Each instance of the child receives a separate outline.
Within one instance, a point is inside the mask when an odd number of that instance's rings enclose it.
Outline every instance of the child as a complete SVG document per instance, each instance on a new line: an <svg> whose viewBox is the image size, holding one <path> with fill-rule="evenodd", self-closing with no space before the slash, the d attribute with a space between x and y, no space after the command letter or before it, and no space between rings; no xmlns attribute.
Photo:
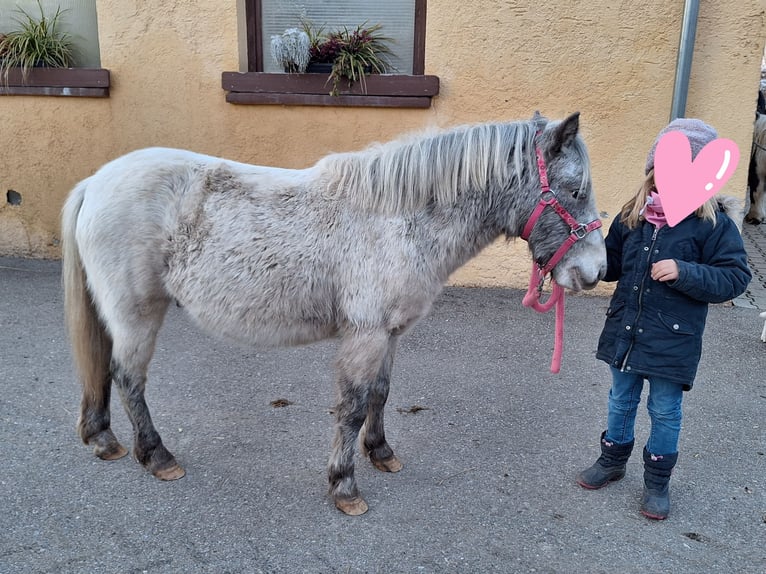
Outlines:
<svg viewBox="0 0 766 574"><path fill-rule="evenodd" d="M717 138L716 130L703 122L695 119L676 119L660 132L648 156L645 181L634 197L627 202L612 223L606 239L608 266L605 281L618 281L608 309L596 356L610 365L612 381L608 402L607 426L601 437L601 455L593 465L577 475L577 483L586 489L597 489L622 478L634 443L634 423L644 381L650 382L647 408L651 421L650 436L643 450L644 486L640 510L646 517L661 520L668 516L670 508L668 482L678 457L678 442L681 426L683 392L692 388L701 354L703 332L709 304L731 300L744 292L751 278L743 243L737 227L712 198L674 227L667 225L654 182L654 155L659 139L669 131L680 131L688 137L694 158L706 144Z"/></svg>

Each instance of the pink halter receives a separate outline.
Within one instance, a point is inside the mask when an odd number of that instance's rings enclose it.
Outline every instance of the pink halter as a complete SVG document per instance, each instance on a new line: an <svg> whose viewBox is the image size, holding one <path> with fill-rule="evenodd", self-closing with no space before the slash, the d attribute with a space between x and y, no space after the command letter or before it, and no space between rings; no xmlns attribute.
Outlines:
<svg viewBox="0 0 766 574"><path fill-rule="evenodd" d="M566 252L579 240L584 238L589 232L601 227L602 223L597 219L587 224L581 224L559 203L555 193L551 191L548 181L546 165L541 149L536 145L535 150L539 175L541 183L541 198L521 233L521 238L527 241L535 225L546 207L551 207L570 227L571 233L563 243L544 266L539 265L533 262L529 286L521 304L530 307L539 312L547 312L556 304L554 350L550 368L552 374L560 371L563 343L564 302L565 292L551 277L552 292L548 300L543 303L540 299L544 283L546 277L563 257Z"/></svg>

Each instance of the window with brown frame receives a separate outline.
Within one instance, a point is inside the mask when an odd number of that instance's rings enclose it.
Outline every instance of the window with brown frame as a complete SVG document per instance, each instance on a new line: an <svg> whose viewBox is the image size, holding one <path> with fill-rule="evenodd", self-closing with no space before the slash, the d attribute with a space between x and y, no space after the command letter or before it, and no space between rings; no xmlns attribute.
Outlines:
<svg viewBox="0 0 766 574"><path fill-rule="evenodd" d="M431 104L431 98L439 93L439 77L424 74L426 0L411 0L412 14L398 14L411 23L412 36L397 56L405 58L393 73L367 75L364 82L342 83L336 95L329 95L332 86L326 73L286 73L274 70L270 63L270 54L268 50L269 29L294 20L293 27L300 27L300 8L294 0L242 0L247 34L247 72L223 72L222 85L227 92L226 101L238 104L262 104L428 108ZM322 0L322 11L332 14L333 0ZM356 1L353 8L364 14L364 2ZM339 23L321 21L320 27L330 28ZM338 1L338 9L343 12L343 3ZM358 26L371 19L364 19Z"/></svg>
<svg viewBox="0 0 766 574"><path fill-rule="evenodd" d="M21 68L11 68L0 79L0 95L68 96L81 97L109 97L110 75L109 70L100 68L100 60L96 8L96 0L47 0L39 3L35 0L15 0L15 7L0 12L0 32L7 33L19 29L21 23L26 21L28 16L36 20L43 16L50 22L59 9L58 29L69 36L74 46L76 67L67 68L45 67L32 67L23 74Z"/></svg>

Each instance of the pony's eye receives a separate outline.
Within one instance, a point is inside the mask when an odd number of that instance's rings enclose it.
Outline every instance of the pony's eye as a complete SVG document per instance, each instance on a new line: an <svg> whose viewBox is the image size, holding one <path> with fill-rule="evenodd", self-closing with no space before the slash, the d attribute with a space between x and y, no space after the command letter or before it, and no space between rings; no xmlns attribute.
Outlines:
<svg viewBox="0 0 766 574"><path fill-rule="evenodd" d="M579 197L580 193L580 191L575 191L572 193L572 197L575 199L577 199Z"/></svg>

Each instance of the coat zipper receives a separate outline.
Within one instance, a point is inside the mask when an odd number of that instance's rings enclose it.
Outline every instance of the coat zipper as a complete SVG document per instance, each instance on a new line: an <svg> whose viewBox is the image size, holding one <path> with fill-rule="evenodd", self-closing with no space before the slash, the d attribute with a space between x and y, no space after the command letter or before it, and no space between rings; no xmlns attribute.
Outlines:
<svg viewBox="0 0 766 574"><path fill-rule="evenodd" d="M643 275L640 285L638 297L638 311L635 317L634 325L636 325L642 313L642 301L644 290L644 286L647 276L650 272L651 265L650 267L652 253L654 245L658 236L659 228L655 227L653 232L648 251L647 264L646 269ZM624 372L630 354L634 345L635 334L634 334L628 349L626 352L620 368L620 372Z"/></svg>

